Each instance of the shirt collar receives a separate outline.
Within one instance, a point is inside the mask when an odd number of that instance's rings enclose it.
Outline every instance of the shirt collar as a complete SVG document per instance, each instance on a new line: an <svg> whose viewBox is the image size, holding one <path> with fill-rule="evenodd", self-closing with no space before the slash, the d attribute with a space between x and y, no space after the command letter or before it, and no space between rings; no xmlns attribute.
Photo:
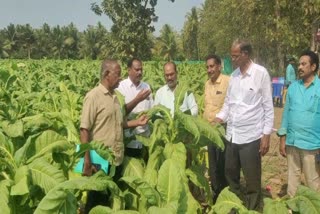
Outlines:
<svg viewBox="0 0 320 214"><path fill-rule="evenodd" d="M98 89L105 94L111 94L112 96L112 94L105 86L100 83L99 82Z"/></svg>
<svg viewBox="0 0 320 214"><path fill-rule="evenodd" d="M235 70L237 76L247 76L251 76L253 72L253 68L252 70L254 63L252 61L251 62L245 74L243 75L242 74L240 70L240 67L237 68L236 71Z"/></svg>
<svg viewBox="0 0 320 214"><path fill-rule="evenodd" d="M210 81L213 85L214 84L220 84L222 80L222 73L220 73L218 77L214 83L212 83L211 79Z"/></svg>
<svg viewBox="0 0 320 214"><path fill-rule="evenodd" d="M128 78L127 78L129 82L129 86L131 87L135 87L138 88L142 85L142 81L141 80L138 86L136 86L131 80L129 76Z"/></svg>
<svg viewBox="0 0 320 214"><path fill-rule="evenodd" d="M320 81L318 77L317 76L316 74L314 77L314 79L309 86L312 85L318 85ZM299 84L304 86L304 83L302 79L298 79L300 80L297 80Z"/></svg>

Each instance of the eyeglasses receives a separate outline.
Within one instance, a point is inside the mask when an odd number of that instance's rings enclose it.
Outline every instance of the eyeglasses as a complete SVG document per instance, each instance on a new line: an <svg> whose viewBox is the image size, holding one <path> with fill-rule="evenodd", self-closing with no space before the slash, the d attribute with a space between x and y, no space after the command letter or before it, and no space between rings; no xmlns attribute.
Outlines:
<svg viewBox="0 0 320 214"><path fill-rule="evenodd" d="M238 54L240 55L231 55L231 59L234 60L240 59L238 58L243 54Z"/></svg>

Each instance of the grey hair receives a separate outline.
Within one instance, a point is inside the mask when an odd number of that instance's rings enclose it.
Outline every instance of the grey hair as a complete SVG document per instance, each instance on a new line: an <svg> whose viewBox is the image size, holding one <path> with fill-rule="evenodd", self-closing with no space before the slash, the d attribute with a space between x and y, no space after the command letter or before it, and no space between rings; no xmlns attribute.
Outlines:
<svg viewBox="0 0 320 214"><path fill-rule="evenodd" d="M240 51L247 54L248 56L252 56L253 52L253 49L251 43L248 41L240 39L236 39L232 44L232 48L233 47L239 46L240 47Z"/></svg>
<svg viewBox="0 0 320 214"><path fill-rule="evenodd" d="M104 79L104 77L106 77L109 73L110 72L113 65L118 64L117 60L111 59L106 59L102 62L101 67L100 76L100 80Z"/></svg>

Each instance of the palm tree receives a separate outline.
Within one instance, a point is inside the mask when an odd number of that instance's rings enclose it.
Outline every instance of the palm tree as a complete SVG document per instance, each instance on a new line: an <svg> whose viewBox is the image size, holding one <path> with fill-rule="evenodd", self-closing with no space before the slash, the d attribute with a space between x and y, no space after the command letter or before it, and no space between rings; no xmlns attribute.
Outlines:
<svg viewBox="0 0 320 214"><path fill-rule="evenodd" d="M198 15L196 7L191 8L191 12L187 14L186 19L187 17L187 20L184 25L183 32L183 48L187 58L191 60L197 60L199 59L198 40L198 25L199 27Z"/></svg>
<svg viewBox="0 0 320 214"><path fill-rule="evenodd" d="M165 24L161 30L160 32L161 34L158 40L160 44L160 54L163 58L163 59L171 61L172 60L176 57L178 50L177 42L175 33L173 31L171 26L167 24Z"/></svg>

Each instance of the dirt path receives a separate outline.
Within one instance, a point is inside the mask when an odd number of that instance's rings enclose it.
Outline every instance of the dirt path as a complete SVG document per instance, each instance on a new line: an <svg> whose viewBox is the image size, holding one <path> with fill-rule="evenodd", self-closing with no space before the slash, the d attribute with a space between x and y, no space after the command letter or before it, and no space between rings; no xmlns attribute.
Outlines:
<svg viewBox="0 0 320 214"><path fill-rule="evenodd" d="M263 193L266 197L267 196L274 198L282 197L286 194L287 178L287 163L286 159L282 157L279 153L279 138L274 131L274 133L271 136L270 150L262 160L262 185L264 190ZM275 110L275 117L274 128L279 129L281 122L283 108L275 107L274 112ZM271 188L268 192L266 189L267 186Z"/></svg>

